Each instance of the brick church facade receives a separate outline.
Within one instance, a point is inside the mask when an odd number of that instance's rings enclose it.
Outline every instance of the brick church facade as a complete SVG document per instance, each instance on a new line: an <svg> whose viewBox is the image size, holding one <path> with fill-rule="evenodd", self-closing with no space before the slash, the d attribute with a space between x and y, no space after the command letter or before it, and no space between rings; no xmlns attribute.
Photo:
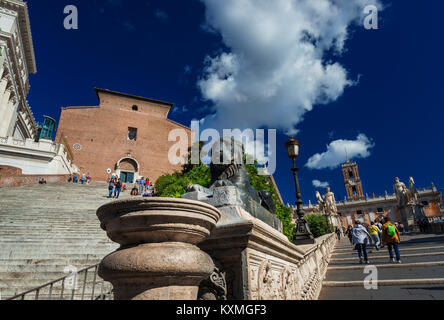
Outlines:
<svg viewBox="0 0 444 320"><path fill-rule="evenodd" d="M79 107L63 107L56 136L56 142L63 144L70 152L73 162L79 169L81 174L90 174L93 180L104 181L113 174L118 175L125 183L130 183L141 177L147 177L152 181L156 181L158 177L181 169L181 165L174 165L169 162L168 157L169 150L175 142L168 142L168 137L171 130L178 129L185 129L189 138L189 143L195 140L190 129L168 119L168 114L174 104L166 102L103 89L95 89L99 102L99 106Z"/></svg>

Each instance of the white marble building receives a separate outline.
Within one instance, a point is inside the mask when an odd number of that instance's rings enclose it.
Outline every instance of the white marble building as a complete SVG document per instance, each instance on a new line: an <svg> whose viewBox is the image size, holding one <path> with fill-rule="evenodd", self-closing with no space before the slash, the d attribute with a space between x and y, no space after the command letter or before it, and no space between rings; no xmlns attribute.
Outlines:
<svg viewBox="0 0 444 320"><path fill-rule="evenodd" d="M60 145L48 140L34 141L38 134L38 128L29 105L26 99L30 88L29 75L36 73L36 64L29 17L27 3L20 0L0 0L0 141L0 166L10 166L22 169L23 175L50 175L71 174L77 172L77 168L71 163L71 158L64 145Z"/></svg>
<svg viewBox="0 0 444 320"><path fill-rule="evenodd" d="M0 61L0 137L12 137L23 140L30 138L33 139L37 134L37 126L30 108L26 99L30 88L29 81L29 74L36 73L36 65L27 6L26 2L15 0L0 0L0 48L1 52Z"/></svg>

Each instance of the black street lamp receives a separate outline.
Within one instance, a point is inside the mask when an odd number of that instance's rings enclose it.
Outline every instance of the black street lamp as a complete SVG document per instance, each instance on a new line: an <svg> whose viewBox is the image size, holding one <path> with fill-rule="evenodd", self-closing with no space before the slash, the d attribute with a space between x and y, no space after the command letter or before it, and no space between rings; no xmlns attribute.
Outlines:
<svg viewBox="0 0 444 320"><path fill-rule="evenodd" d="M315 243L314 237L311 233L307 222L304 217L304 212L302 208L303 202L301 199L301 194L297 174L299 169L296 167L295 162L299 154L299 142L290 137L290 139L285 145L289 157L293 162L293 168L290 170L293 172L296 191L296 208L297 206L296 213L298 217L296 227L296 232L294 236L294 244L311 244Z"/></svg>

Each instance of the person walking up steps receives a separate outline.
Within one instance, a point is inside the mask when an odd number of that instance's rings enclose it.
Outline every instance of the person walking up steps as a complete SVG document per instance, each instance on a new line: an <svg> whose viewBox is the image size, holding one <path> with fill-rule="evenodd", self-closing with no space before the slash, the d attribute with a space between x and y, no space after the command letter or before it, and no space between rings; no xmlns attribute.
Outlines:
<svg viewBox="0 0 444 320"><path fill-rule="evenodd" d="M394 249L396 257L396 261L401 264L401 259L399 250L400 236L399 230L396 227L396 226L391 223L391 221L390 217L386 217L382 229L382 245L386 244L388 248L390 258L390 262L395 262L395 258L392 249Z"/></svg>
<svg viewBox="0 0 444 320"><path fill-rule="evenodd" d="M369 264L366 246L372 243L371 237L364 226L363 227L361 223L358 219L355 223L355 227L352 230L352 236L353 236L352 240L355 247L358 252L359 262L361 265L364 261L365 264Z"/></svg>
<svg viewBox="0 0 444 320"><path fill-rule="evenodd" d="M139 181L139 195L142 195L143 192L145 187L145 180L143 176Z"/></svg>
<svg viewBox="0 0 444 320"><path fill-rule="evenodd" d="M335 232L338 239L339 242L341 239L341 232L339 228L337 226Z"/></svg>
<svg viewBox="0 0 444 320"><path fill-rule="evenodd" d="M115 182L114 196L117 200L119 198L122 187L121 179L118 179L116 183Z"/></svg>
<svg viewBox="0 0 444 320"><path fill-rule="evenodd" d="M353 240L352 230L352 226L349 225L346 232L345 233L348 237L351 244L353 244L352 238Z"/></svg>
<svg viewBox="0 0 444 320"><path fill-rule="evenodd" d="M115 186L114 179L110 179L109 183L108 184L109 195L108 198L112 198L114 186Z"/></svg>
<svg viewBox="0 0 444 320"><path fill-rule="evenodd" d="M371 224L368 231L374 243L376 250L379 251L380 240L379 236L380 230L375 224L374 222L371 222Z"/></svg>

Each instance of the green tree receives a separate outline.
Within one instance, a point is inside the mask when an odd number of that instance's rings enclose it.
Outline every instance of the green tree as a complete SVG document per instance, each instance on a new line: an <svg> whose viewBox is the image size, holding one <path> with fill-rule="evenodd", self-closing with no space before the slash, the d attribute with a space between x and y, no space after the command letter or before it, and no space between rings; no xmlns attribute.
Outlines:
<svg viewBox="0 0 444 320"><path fill-rule="evenodd" d="M313 214L311 215L305 216L306 219L309 225L310 230L315 238L322 236L329 233L333 232L333 226L329 223L327 223L326 217L322 215L317 214Z"/></svg>

